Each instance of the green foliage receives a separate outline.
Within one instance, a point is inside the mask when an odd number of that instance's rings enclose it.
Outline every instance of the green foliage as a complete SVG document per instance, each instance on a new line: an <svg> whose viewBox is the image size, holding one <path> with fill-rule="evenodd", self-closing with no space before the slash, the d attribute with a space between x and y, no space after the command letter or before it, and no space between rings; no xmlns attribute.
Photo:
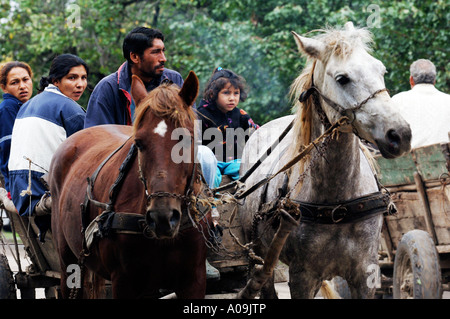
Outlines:
<svg viewBox="0 0 450 319"><path fill-rule="evenodd" d="M345 1L329 0L306 1L252 0L184 0L162 1L124 0L0 0L1 7L5 9L0 12L0 61L15 59L28 62L34 70L36 87L40 77L47 74L51 61L55 55L69 52L81 56L90 66L90 90L104 76L115 71L123 61L122 42L127 32L139 25L160 28L166 36L167 67L177 70L185 77L191 69L195 71L200 79L202 88L217 65L231 69L244 76L250 89L249 99L241 105L259 125L290 112L290 103L287 97L289 87L295 77L300 73L305 61L297 51L291 31L302 34L329 26L341 26L350 19L356 26L369 28L374 37L374 55L387 66L386 84L392 95L408 89L409 65L418 58L428 58L434 62L438 70L438 88L449 94L450 80L450 69L447 22L450 18L449 4L447 0L429 1L395 1L391 2L354 0ZM90 93L88 89L79 104L86 106Z"/></svg>

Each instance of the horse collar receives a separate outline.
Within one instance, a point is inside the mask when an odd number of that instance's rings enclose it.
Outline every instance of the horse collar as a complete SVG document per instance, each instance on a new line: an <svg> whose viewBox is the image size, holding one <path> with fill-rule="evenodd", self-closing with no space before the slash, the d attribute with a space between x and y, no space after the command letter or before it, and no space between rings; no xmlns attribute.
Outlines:
<svg viewBox="0 0 450 319"><path fill-rule="evenodd" d="M297 204L301 212L300 222L326 224L331 224L355 222L381 213L388 214L392 214L392 209L389 195L381 192L376 192L356 199L334 204L321 204L305 202L296 200L291 200L296 204Z"/></svg>

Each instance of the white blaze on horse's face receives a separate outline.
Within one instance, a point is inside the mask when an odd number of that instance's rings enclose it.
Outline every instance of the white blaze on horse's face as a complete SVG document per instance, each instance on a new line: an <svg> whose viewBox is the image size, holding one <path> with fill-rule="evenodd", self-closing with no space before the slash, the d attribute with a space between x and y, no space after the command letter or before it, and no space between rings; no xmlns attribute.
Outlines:
<svg viewBox="0 0 450 319"><path fill-rule="evenodd" d="M395 109L394 105L388 93L384 91L371 96L376 92L385 88L384 77L386 69L382 63L369 54L363 40L358 41L358 37L368 36L366 31L356 30L351 26L346 25L346 30L342 32L343 41L349 41L336 50L325 40L307 38L294 34L299 50L312 58L316 59L314 74L314 83L318 88L323 96L338 104L347 111L346 114L352 123L351 129L357 132L359 136L377 145L384 157L397 157L410 149L411 132L408 124ZM322 100L322 107L331 123L335 122L343 115ZM359 107L364 100L368 101Z"/></svg>
<svg viewBox="0 0 450 319"><path fill-rule="evenodd" d="M156 127L153 132L161 136L162 137L164 137L167 131L168 127L164 120L162 120Z"/></svg>

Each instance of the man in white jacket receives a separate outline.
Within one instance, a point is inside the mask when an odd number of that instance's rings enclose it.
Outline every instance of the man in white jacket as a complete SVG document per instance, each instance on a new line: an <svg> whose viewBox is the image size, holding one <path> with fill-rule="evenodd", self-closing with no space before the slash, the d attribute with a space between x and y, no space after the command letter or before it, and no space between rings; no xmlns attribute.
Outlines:
<svg viewBox="0 0 450 319"><path fill-rule="evenodd" d="M397 105L399 112L410 125L412 133L411 147L414 148L439 143L449 143L450 119L450 95L442 92L435 88L436 78L436 69L434 65L431 61L424 59L420 59L411 64L410 69L410 80L411 90L397 94L391 98Z"/></svg>

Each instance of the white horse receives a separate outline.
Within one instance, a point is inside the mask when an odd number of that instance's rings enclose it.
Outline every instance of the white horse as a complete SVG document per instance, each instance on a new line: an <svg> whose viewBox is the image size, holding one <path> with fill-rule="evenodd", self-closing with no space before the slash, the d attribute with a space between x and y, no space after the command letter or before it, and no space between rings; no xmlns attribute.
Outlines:
<svg viewBox="0 0 450 319"><path fill-rule="evenodd" d="M354 28L350 21L343 30L335 29L323 31L317 38L306 38L293 33L300 52L307 55L309 64L292 85L291 92L297 99L303 91L303 103L297 102L297 113L268 123L255 132L248 141L243 153L241 175L245 173L287 126L294 119L294 126L273 152L246 181L247 189L269 174L276 172L306 145L320 136L326 129L344 116L348 118L347 122L323 144L316 145L316 149L309 156L249 195L239 211L247 242L253 241L255 252L263 258L278 226L278 218L274 212L261 213L262 204L275 202L286 194L301 208L300 223L289 235L280 256L281 260L289 266L289 284L292 298L313 298L320 288L323 281L339 276L347 280L353 298L372 298L376 290L368 278L373 271L372 265L378 265L378 252L383 216L387 208L386 196L382 196L371 166L361 150L360 138L375 144L385 158L394 158L410 150L411 131L408 124L396 111L385 87L383 75L387 71L382 63L369 54L369 45L372 40L369 30ZM276 298L272 278L261 291L262 298Z"/></svg>

